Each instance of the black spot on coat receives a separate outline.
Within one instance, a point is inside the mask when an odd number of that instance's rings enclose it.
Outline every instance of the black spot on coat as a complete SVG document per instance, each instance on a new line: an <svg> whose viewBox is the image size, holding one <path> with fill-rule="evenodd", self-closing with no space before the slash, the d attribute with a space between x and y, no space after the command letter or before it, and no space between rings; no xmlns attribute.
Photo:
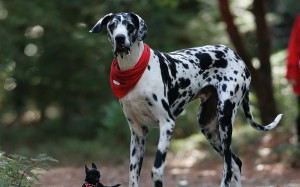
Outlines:
<svg viewBox="0 0 300 187"><path fill-rule="evenodd" d="M154 166L156 168L160 168L164 162L166 157L166 153L162 153L159 149L156 154Z"/></svg>
<svg viewBox="0 0 300 187"><path fill-rule="evenodd" d="M202 71L209 69L210 65L212 64L212 60L211 56L207 53L199 53L195 54L195 55L199 61L199 66Z"/></svg>
<svg viewBox="0 0 300 187"><path fill-rule="evenodd" d="M235 88L235 95L239 90L239 85L237 84Z"/></svg>
<svg viewBox="0 0 300 187"><path fill-rule="evenodd" d="M222 91L225 92L226 92L227 88L227 86L228 85L224 84L222 86Z"/></svg>
<svg viewBox="0 0 300 187"><path fill-rule="evenodd" d="M170 119L174 120L174 118L170 110L169 106L165 100L163 98L161 101L164 108L167 112Z"/></svg>

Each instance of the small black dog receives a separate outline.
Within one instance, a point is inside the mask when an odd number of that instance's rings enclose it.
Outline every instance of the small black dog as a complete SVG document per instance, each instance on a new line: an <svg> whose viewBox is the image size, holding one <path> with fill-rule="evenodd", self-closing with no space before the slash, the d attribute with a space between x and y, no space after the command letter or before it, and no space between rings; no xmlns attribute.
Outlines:
<svg viewBox="0 0 300 187"><path fill-rule="evenodd" d="M92 164L92 168L90 169L89 170L85 164L85 168L86 174L85 183L81 186L84 187L118 187L122 184L118 184L113 186L104 186L104 185L100 183L100 179L101 175L100 176L100 171L98 171L96 166L93 162Z"/></svg>

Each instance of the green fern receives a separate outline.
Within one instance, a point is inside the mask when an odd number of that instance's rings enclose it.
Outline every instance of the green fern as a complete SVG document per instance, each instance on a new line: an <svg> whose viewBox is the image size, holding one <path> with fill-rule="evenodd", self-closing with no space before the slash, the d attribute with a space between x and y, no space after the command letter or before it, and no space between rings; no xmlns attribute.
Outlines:
<svg viewBox="0 0 300 187"><path fill-rule="evenodd" d="M34 172L34 170L38 169L49 170L50 166L49 162L58 162L58 161L44 154L40 154L35 158L31 158L18 155L14 154L7 157L6 157L4 152L0 152L0 187L14 186L15 187L28 187L38 183L39 179L38 178L39 174Z"/></svg>

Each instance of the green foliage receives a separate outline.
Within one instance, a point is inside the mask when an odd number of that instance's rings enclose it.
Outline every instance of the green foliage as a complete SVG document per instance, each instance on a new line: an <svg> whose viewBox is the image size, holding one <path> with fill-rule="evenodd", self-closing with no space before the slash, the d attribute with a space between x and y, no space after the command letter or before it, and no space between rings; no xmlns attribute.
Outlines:
<svg viewBox="0 0 300 187"><path fill-rule="evenodd" d="M287 0L283 1L279 0L274 0L276 1L271 1L269 2L270 14L269 18L273 32L272 33L275 38L273 41L273 46L274 50L279 50L284 49L287 47L292 28L293 25L296 18L299 13L300 8L300 4L299 1L295 0Z"/></svg>
<svg viewBox="0 0 300 187"><path fill-rule="evenodd" d="M121 143L122 144L129 145L130 141L130 131L125 117L123 113L120 105L118 101L112 101L110 104L103 107L104 112L105 116L102 120L103 128L99 129L97 138L98 137L99 141L104 142L106 142L106 144L113 144L117 145Z"/></svg>
<svg viewBox="0 0 300 187"><path fill-rule="evenodd" d="M128 149L130 145L131 136L130 129L121 108L120 104L116 101L112 101L109 105L103 107L104 115L105 116L102 120L101 123L102 123L104 127L100 129L99 128L98 135L96 141L100 142L103 148L105 145L107 148L112 147L116 147L120 150L124 152L124 151L128 151ZM154 146L156 149L158 138L159 140L159 132L154 129L150 128L150 131L147 138L147 147L146 151L148 151L152 152ZM114 151L116 151L115 148Z"/></svg>
<svg viewBox="0 0 300 187"><path fill-rule="evenodd" d="M73 166L77 166L81 165L85 163L111 161L109 162L114 163L119 162L125 159L128 159L129 155L129 148L121 145L119 147L117 143L112 144L112 143L108 142L113 138L106 136L107 137L106 141L92 140L81 140L74 138L67 138L63 139L61 138L56 142L48 142L43 144L43 145L36 148L39 152L45 152L52 155L56 158L59 158L60 164L62 166L72 165ZM129 147L129 142L126 142L128 145ZM123 142L120 143L123 144Z"/></svg>
<svg viewBox="0 0 300 187"><path fill-rule="evenodd" d="M6 1L0 0L0 100L0 141L3 148L12 152L16 151L29 153L41 151L53 154L61 158L70 153L76 153L76 159L80 160L108 157L111 147L122 150L128 150L130 139L130 132L121 108L110 90L109 81L109 74L110 66L113 56L110 45L105 34L105 30L99 34L92 34L87 31L106 13L124 11L137 13L145 20L148 26L148 36L145 42L154 48L163 51L168 51L195 46L218 43L230 45L222 20L219 15L217 0L157 0L153 1L147 0L138 1L134 0L74 1L64 1L58 0L46 1L34 0L26 1L12 0ZM299 9L298 0L291 0L283 1L267 1L270 11L271 25L275 32L273 37L274 49L278 50L286 47L289 31L293 20L284 17L293 18ZM253 39L253 20L251 20L251 1L242 1L234 0L232 6L233 11L237 17L236 21L241 29L250 51L255 51L256 44ZM290 114L284 116L288 125L292 124L296 110L291 107L294 101L283 76L284 59L274 68L280 72L280 77L275 74L276 97L282 110ZM199 103L193 102L177 121L175 138L184 138L199 132L196 117ZM156 145L158 132L153 130L148 137L148 145ZM249 141L253 140L249 134Z"/></svg>
<svg viewBox="0 0 300 187"><path fill-rule="evenodd" d="M281 159L285 164L295 168L300 168L300 159L299 161L300 155L300 145L293 145L286 143L284 143L273 149L273 150L276 154L281 155Z"/></svg>
<svg viewBox="0 0 300 187"><path fill-rule="evenodd" d="M29 187L33 185L33 184L37 184L39 181L38 177L39 175L38 173L34 172L34 170L41 169L45 170L49 170L50 167L49 162L58 162L58 161L44 154L40 154L35 158L30 158L18 155L9 155L9 157L4 156L4 152L0 153L0 186L6 187L4 186Z"/></svg>
<svg viewBox="0 0 300 187"><path fill-rule="evenodd" d="M6 18L0 21L4 29L0 31L0 35L2 39L0 46L1 54L0 63L3 68L0 73L0 82L4 89L0 89L0 96L1 128L5 128L4 125L16 126L35 125L42 127L52 125L59 126L59 132L64 132L63 135L72 136L78 135L82 137L88 137L88 129L101 126L95 116L100 116L101 109L99 103L104 103L110 97L108 84L101 84L102 81L108 82L108 78L107 74L109 67L108 53L104 54L99 49L102 43L101 40L96 40L88 31L94 20L90 19L91 14L87 15L86 11L93 12L93 4L74 2L73 1L68 3L59 1L46 2L36 1L28 1L21 3L13 0L0 4L1 10L5 10L9 13ZM89 9L81 12L80 17L77 13L84 5ZM29 15L24 15L24 9L32 10ZM64 15L65 10L69 13ZM86 18L90 22L85 22ZM106 67L104 62L108 62ZM17 8L19 5L22 9ZM47 11L47 15L43 14ZM9 35L13 37L6 37Z"/></svg>
<svg viewBox="0 0 300 187"><path fill-rule="evenodd" d="M300 168L300 159L299 161L300 155L300 147L299 145L297 146L289 146L289 149L284 153L283 154L284 156L282 157L286 159L282 159L287 163L291 165L291 166L296 168Z"/></svg>

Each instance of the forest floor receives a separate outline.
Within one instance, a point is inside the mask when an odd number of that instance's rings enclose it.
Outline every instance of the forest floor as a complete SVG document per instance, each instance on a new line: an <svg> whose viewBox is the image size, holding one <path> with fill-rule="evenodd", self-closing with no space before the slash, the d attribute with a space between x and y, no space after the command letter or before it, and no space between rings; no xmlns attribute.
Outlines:
<svg viewBox="0 0 300 187"><path fill-rule="evenodd" d="M219 158L215 158L205 159L201 161L194 159L199 157L199 152L191 152L187 154L168 154L165 172L164 183L166 187L215 187L219 186L223 167L223 161ZM296 169L279 162L273 162L266 164L257 164L255 159L250 156L247 157L240 157L243 162L242 175L242 185L248 187L263 187L267 186L278 187L300 187L300 168ZM80 167L60 167L54 168L49 171L41 171L40 184L35 187L63 187L80 186L84 183L85 173L84 165ZM106 185L111 185L119 183L124 187L128 185L128 162L118 163L120 164L100 163L95 163L101 171L101 182ZM152 187L151 174L151 170L154 157L146 157L144 160L143 168L141 173L140 186L145 187ZM88 167L91 167L91 163L88 163Z"/></svg>

